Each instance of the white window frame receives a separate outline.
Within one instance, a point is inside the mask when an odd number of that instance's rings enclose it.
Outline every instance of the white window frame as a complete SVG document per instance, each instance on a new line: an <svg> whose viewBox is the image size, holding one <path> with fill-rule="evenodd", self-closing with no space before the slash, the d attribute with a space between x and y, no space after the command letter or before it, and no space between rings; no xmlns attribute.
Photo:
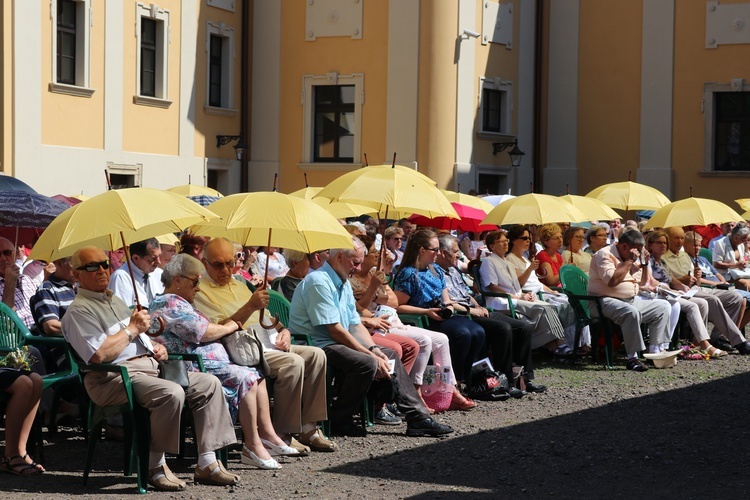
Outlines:
<svg viewBox="0 0 750 500"><path fill-rule="evenodd" d="M340 75L334 71L323 75L303 75L302 99L303 113L303 137L302 162L298 164L299 168L305 170L347 171L362 167L362 163L358 161L361 157L362 129L362 106L365 102L364 79L364 73L356 73L348 75ZM314 142L313 138L314 128L314 87L328 85L353 85L355 89L354 118L354 140L353 163L329 163L313 162L314 154Z"/></svg>
<svg viewBox="0 0 750 500"><path fill-rule="evenodd" d="M142 181L143 164L119 164L112 162L107 162L106 170L108 175L120 175L133 177L134 186L143 186Z"/></svg>
<svg viewBox="0 0 750 500"><path fill-rule="evenodd" d="M74 85L57 82L57 6L58 0L50 0L50 17L52 26L51 47L51 76L48 88L50 92L65 94L80 97L91 97L95 90L90 87L90 54L91 30L93 23L93 9L92 0L74 0L76 4L76 72Z"/></svg>
<svg viewBox="0 0 750 500"><path fill-rule="evenodd" d="M235 55L235 29L222 23L207 22L207 26L205 50L206 56L206 75L205 98L204 109L206 113L227 116L235 116L238 111L233 109L234 99L234 77ZM224 38L222 58L222 93L221 106L218 107L209 105L210 79L210 54L211 34Z"/></svg>
<svg viewBox="0 0 750 500"><path fill-rule="evenodd" d="M168 100L169 68L169 48L171 41L170 11L159 7L155 4L146 5L140 3L136 5L136 24L135 28L136 44L136 94L133 100L135 104L167 108L171 105L172 101ZM140 53L141 41L141 18L148 18L157 21L157 41L156 64L155 97L141 95L140 81L141 73L141 57Z"/></svg>
<svg viewBox="0 0 750 500"><path fill-rule="evenodd" d="M207 6L213 7L231 12L235 12L235 0L206 0Z"/></svg>
<svg viewBox="0 0 750 500"><path fill-rule="evenodd" d="M478 103L478 123L477 136L483 139L510 141L515 138L512 132L513 102L513 82L497 77L480 77L479 81L477 101ZM486 131L484 127L484 104L483 99L484 89L498 90L501 94L501 132Z"/></svg>

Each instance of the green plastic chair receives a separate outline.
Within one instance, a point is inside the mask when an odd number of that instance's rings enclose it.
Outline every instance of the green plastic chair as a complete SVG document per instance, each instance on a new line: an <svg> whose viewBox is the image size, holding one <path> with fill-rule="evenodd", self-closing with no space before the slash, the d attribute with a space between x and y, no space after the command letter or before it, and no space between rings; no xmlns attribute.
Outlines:
<svg viewBox="0 0 750 500"><path fill-rule="evenodd" d="M63 337L44 337L32 335L16 313L4 303L0 302L0 355L4 355L10 352L28 345L35 346L45 346L50 348L59 347L65 348L66 343ZM53 422L58 399L57 394L57 389L66 385L77 385L82 387L76 364L72 357L68 354L68 368L42 376L44 390L52 387L56 394L51 411ZM42 437L42 424L41 419L38 415L34 422L32 444L35 448L35 453L40 461L44 462L44 451Z"/></svg>
<svg viewBox="0 0 750 500"><path fill-rule="evenodd" d="M712 251L707 248L701 248L699 252L699 255L707 259L708 262L712 264L712 255L713 257Z"/></svg>
<svg viewBox="0 0 750 500"><path fill-rule="evenodd" d="M274 290L269 290L269 303L267 307L268 312L272 315L278 315L279 321L287 328L289 324L289 320L290 302L280 293Z"/></svg>
<svg viewBox="0 0 750 500"><path fill-rule="evenodd" d="M605 350L605 368L612 368L614 353L613 347L614 323L603 316L601 301L601 297L594 295L589 295L587 291L588 285L588 276L574 265L564 265L560 270L560 279L563 290L569 299L569 303L573 307L576 317L576 333L574 345L578 345L582 331L585 326L591 326L592 344L592 361L596 360L600 332L604 332ZM599 314L596 319L591 316L589 308L592 302L596 305Z"/></svg>

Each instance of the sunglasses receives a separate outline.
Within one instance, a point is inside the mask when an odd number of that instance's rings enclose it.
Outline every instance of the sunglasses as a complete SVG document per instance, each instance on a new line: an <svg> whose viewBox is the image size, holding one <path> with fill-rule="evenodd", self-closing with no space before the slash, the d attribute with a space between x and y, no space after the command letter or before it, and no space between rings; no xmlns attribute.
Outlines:
<svg viewBox="0 0 750 500"><path fill-rule="evenodd" d="M13 249L12 249L1 250L0 254L4 255L3 256L8 258L13 257L14 253L15 253Z"/></svg>
<svg viewBox="0 0 750 500"><path fill-rule="evenodd" d="M391 239L398 241L403 241L403 238L401 237L392 237Z"/></svg>
<svg viewBox="0 0 750 500"><path fill-rule="evenodd" d="M244 260L244 253L242 252L238 252L235 257L236 257L237 260Z"/></svg>
<svg viewBox="0 0 750 500"><path fill-rule="evenodd" d="M227 268L231 270L234 266L235 264L235 260L230 260L232 261L224 262L208 262L208 263L213 269L217 271L221 271L222 269Z"/></svg>
<svg viewBox="0 0 750 500"><path fill-rule="evenodd" d="M196 288L198 285L200 281L200 278L191 278L187 276L183 275L180 275L181 277L186 279L192 282L194 288Z"/></svg>
<svg viewBox="0 0 750 500"><path fill-rule="evenodd" d="M109 269L110 265L108 259L100 262L93 262L77 267L76 270L80 271L93 272L97 272L100 267L105 270Z"/></svg>
<svg viewBox="0 0 750 500"><path fill-rule="evenodd" d="M520 240L529 241L530 239L530 237L528 236L524 236L516 238Z"/></svg>

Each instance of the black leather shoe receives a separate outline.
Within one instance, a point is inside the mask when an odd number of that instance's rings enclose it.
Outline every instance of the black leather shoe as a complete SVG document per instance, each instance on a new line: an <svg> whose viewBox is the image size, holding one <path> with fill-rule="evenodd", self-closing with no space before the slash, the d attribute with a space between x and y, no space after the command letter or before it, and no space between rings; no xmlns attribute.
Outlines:
<svg viewBox="0 0 750 500"><path fill-rule="evenodd" d="M547 386L541 384L537 384L535 383L531 380L525 380L525 388L526 392L531 393L539 393L543 392L547 390Z"/></svg>
<svg viewBox="0 0 750 500"><path fill-rule="evenodd" d="M746 341L741 343L734 346L734 347L738 352L738 353L742 355L746 355L750 354L750 342Z"/></svg>
<svg viewBox="0 0 750 500"><path fill-rule="evenodd" d="M710 344L714 347L728 352L734 350L729 341L724 338L718 337L720 338L713 338L709 340Z"/></svg>
<svg viewBox="0 0 750 500"><path fill-rule="evenodd" d="M335 436L363 437L367 437L367 430L361 426L356 424L351 421L344 421L340 422L331 422L331 434Z"/></svg>
<svg viewBox="0 0 750 500"><path fill-rule="evenodd" d="M529 393L516 387L510 387L507 392L511 397L516 398L521 398Z"/></svg>
<svg viewBox="0 0 750 500"><path fill-rule="evenodd" d="M627 369L633 371L639 372L643 372L648 371L649 367L637 358L631 358L627 360Z"/></svg>
<svg viewBox="0 0 750 500"><path fill-rule="evenodd" d="M408 422L407 426L406 435L410 437L431 436L437 436L451 433L453 432L453 428L447 425L441 424L430 417L419 420Z"/></svg>

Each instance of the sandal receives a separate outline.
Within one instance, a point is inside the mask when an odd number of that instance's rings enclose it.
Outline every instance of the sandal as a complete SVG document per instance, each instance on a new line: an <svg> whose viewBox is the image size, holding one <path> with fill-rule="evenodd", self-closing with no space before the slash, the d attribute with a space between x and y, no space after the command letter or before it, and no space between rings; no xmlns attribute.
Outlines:
<svg viewBox="0 0 750 500"><path fill-rule="evenodd" d="M448 408L449 411L468 411L476 408L477 404L472 400L468 398L462 397L461 400L457 399L454 393L454 396Z"/></svg>
<svg viewBox="0 0 750 500"><path fill-rule="evenodd" d="M712 358L720 358L725 356L729 354L727 352L712 346L709 349L702 351L707 357Z"/></svg>
<svg viewBox="0 0 750 500"><path fill-rule="evenodd" d="M22 476L29 476L42 474L46 470L41 466L32 461L31 463L26 462L28 454L22 455L24 456L18 455L3 459L0 463L0 470L7 473ZM22 460L23 462L15 464L11 463L15 460Z"/></svg>

